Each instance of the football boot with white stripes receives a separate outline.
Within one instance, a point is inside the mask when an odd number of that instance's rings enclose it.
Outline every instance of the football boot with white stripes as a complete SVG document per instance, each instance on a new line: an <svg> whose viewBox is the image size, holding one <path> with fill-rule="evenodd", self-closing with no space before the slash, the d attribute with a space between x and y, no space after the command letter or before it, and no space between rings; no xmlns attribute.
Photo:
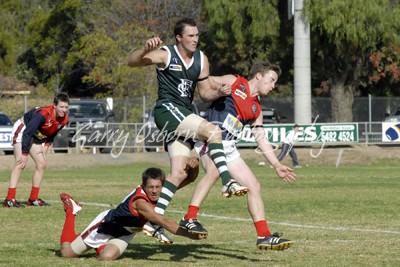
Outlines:
<svg viewBox="0 0 400 267"><path fill-rule="evenodd" d="M233 179L231 179L227 184L222 187L222 195L227 198L231 197L233 195L238 196L242 196L246 195L249 190L247 187L239 185L237 181Z"/></svg>
<svg viewBox="0 0 400 267"><path fill-rule="evenodd" d="M153 223L149 221L143 225L143 232L147 235L156 238L160 243L167 244L172 244L173 242L171 238L165 233L165 229L159 225Z"/></svg>
<svg viewBox="0 0 400 267"><path fill-rule="evenodd" d="M64 208L65 211L70 210L72 210L72 214L75 215L76 215L80 212L82 208L81 204L80 204L72 198L69 194L65 193L61 193L60 196L61 201L63 202Z"/></svg>
<svg viewBox="0 0 400 267"><path fill-rule="evenodd" d="M294 243L293 241L281 238L282 234L278 233L274 233L271 235L266 237L260 238L258 238L257 243L257 245L258 249L263 250L283 250L287 249L293 245Z"/></svg>
<svg viewBox="0 0 400 267"><path fill-rule="evenodd" d="M2 206L7 207L24 208L25 206L15 199L5 199Z"/></svg>
<svg viewBox="0 0 400 267"><path fill-rule="evenodd" d="M180 228L187 230L189 233L200 234L208 234L208 232L201 224L198 220L197 218L193 218L186 220L184 218L180 220L179 224Z"/></svg>
<svg viewBox="0 0 400 267"><path fill-rule="evenodd" d="M51 206L48 203L41 199L40 198L35 200L31 200L29 197L27 204L29 206Z"/></svg>

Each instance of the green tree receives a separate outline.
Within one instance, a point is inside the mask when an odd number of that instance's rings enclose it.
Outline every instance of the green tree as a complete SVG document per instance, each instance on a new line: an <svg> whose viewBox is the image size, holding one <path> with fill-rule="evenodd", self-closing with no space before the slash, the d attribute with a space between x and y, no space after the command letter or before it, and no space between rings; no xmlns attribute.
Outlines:
<svg viewBox="0 0 400 267"><path fill-rule="evenodd" d="M233 0L205 0L203 10L207 30L204 31L205 38L201 38L202 46L210 60L212 73L218 75L229 73L236 73L247 76L250 67L256 60L266 60L280 65L283 70L283 73L279 80L279 96L292 95L293 91L293 72L290 70L293 69L293 21L289 21L287 17L287 1L272 0L274 1L258 0L243 1Z"/></svg>
<svg viewBox="0 0 400 267"><path fill-rule="evenodd" d="M355 0L351 1L343 0L330 1L326 0L305 0L305 13L311 25L312 33L312 61L313 83L317 84L326 81L328 92L332 99L332 121L337 122L352 121L352 107L354 96L361 94L363 88L377 89L373 84L383 79L371 79L373 72L377 70L377 61L373 61L375 54L385 55L383 60L379 60L379 69L384 71L386 75L396 74L390 70L398 69L399 60L398 51L395 46L400 42L400 9L398 1L386 0L369 1L365 0Z"/></svg>
<svg viewBox="0 0 400 267"><path fill-rule="evenodd" d="M55 5L48 10L37 9L34 17L32 18L27 26L29 33L27 36L27 50L20 56L19 60L20 64L25 66L26 70L33 73L31 84L36 85L43 84L54 91L65 90L69 86L65 84L64 76L66 75L64 62L67 57L73 41L81 37L81 33L77 30L79 26L87 17L82 12L81 7L85 5L85 1L81 0L60 0L51 2ZM89 23L86 23L86 27L89 28Z"/></svg>
<svg viewBox="0 0 400 267"><path fill-rule="evenodd" d="M20 54L26 50L26 39L30 33L27 28L27 25L36 14L39 8L43 12L50 9L48 1L44 0L2 0L0 3L0 14L1 12L0 21L0 73L6 75L13 76L20 79L19 66L17 60ZM53 3L57 1L52 1Z"/></svg>
<svg viewBox="0 0 400 267"><path fill-rule="evenodd" d="M279 30L280 22L277 9L277 0L273 1L266 1L252 0L245 2L241 1L221 0L206 0L204 4L204 11L206 18L208 29L206 33L205 46L209 52L209 56L212 61L224 66L230 65L235 69L248 70L251 63L257 59L275 58L270 47L279 35Z"/></svg>
<svg viewBox="0 0 400 267"><path fill-rule="evenodd" d="M156 94L154 72L146 68L135 70L126 68L126 60L129 52L143 45L148 38L155 35L163 35L163 39L168 40L174 39L172 28L175 22L183 14L190 16L199 16L200 3L196 1L172 0L159 0L155 1L143 0L105 0L101 1L81 0L55 0L51 9L42 10L38 8L27 26L26 50L20 57L20 65L24 67L25 73L29 74L31 84L37 85L42 84L50 88L67 91L73 96L100 96L129 97L147 95L154 98ZM166 29L171 30L167 35Z"/></svg>

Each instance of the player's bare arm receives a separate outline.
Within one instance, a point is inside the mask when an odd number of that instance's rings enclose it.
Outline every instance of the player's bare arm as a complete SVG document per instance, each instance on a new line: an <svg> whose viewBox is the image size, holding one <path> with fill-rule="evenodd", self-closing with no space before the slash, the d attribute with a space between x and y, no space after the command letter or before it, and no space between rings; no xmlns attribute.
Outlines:
<svg viewBox="0 0 400 267"><path fill-rule="evenodd" d="M294 173L292 169L280 163L275 154L274 151L275 150L271 144L267 139L265 135L265 131L262 123L263 119L262 113L260 113L260 116L251 124L252 132L258 145L258 149L262 152L264 156L270 163L275 169L278 175L283 181L287 183L291 183L295 182L296 178L296 174Z"/></svg>
<svg viewBox="0 0 400 267"><path fill-rule="evenodd" d="M200 74L197 84L199 91L200 96L203 101L213 101L217 99L222 96L225 96L230 94L230 84L217 84L213 82L210 76L209 78L209 65L208 60L206 56L204 56L204 67L201 73Z"/></svg>
<svg viewBox="0 0 400 267"><path fill-rule="evenodd" d="M164 42L158 37L154 37L149 39L148 39L143 47L137 50L130 54L127 63L130 67L139 67L154 64L161 65L165 65L167 58L168 54L166 51L156 49Z"/></svg>
<svg viewBox="0 0 400 267"><path fill-rule="evenodd" d="M231 94L231 87L234 82L235 82L236 78L234 75L228 74L230 75L216 76L210 76L210 81L211 87L214 91L213 90L214 98L216 99L220 97L226 96L230 94Z"/></svg>

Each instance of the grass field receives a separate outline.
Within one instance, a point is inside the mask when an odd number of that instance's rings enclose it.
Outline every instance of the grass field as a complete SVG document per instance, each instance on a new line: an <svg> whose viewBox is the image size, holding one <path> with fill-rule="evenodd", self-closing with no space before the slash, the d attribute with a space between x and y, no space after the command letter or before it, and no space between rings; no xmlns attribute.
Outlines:
<svg viewBox="0 0 400 267"><path fill-rule="evenodd" d="M220 196L220 184L213 189L200 211L200 219L210 234L208 240L196 241L174 236L174 245L163 245L140 233L134 239L121 259L113 262L100 262L94 258L94 250L77 259L64 259L59 256L59 238L64 220L64 211L58 197L60 192L68 192L85 206L75 222L78 233L101 211L117 205L140 181L141 172L150 165L141 163L124 166L77 169L47 170L40 197L51 203L51 207L28 207L24 209L13 209L1 208L0 217L1 224L0 237L0 266L136 266L359 266L400 266L400 228L399 195L400 181L398 164L379 162L375 165L343 167L306 167L296 170L299 176L296 184L290 185L282 183L268 166L259 166L254 162L248 162L261 182L270 230L284 233L284 237L294 240L296 245L286 251L258 251L255 245L256 233L246 207L246 199L240 197L225 199ZM189 202L193 188L193 184L177 192L165 215L178 221L183 215ZM18 186L18 195L24 202L29 194L32 171L25 171ZM0 170L1 202L6 194L9 172ZM169 166L160 166L167 172Z"/></svg>

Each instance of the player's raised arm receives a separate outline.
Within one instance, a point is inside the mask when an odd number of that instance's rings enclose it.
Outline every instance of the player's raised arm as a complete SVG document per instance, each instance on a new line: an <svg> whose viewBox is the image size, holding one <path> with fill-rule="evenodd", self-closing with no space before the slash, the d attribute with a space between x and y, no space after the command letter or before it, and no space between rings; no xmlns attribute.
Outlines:
<svg viewBox="0 0 400 267"><path fill-rule="evenodd" d="M161 50L155 50L164 42L158 37L155 37L148 39L143 47L132 52L129 57L127 63L131 67L139 67L154 64L162 64L166 62L167 51Z"/></svg>

